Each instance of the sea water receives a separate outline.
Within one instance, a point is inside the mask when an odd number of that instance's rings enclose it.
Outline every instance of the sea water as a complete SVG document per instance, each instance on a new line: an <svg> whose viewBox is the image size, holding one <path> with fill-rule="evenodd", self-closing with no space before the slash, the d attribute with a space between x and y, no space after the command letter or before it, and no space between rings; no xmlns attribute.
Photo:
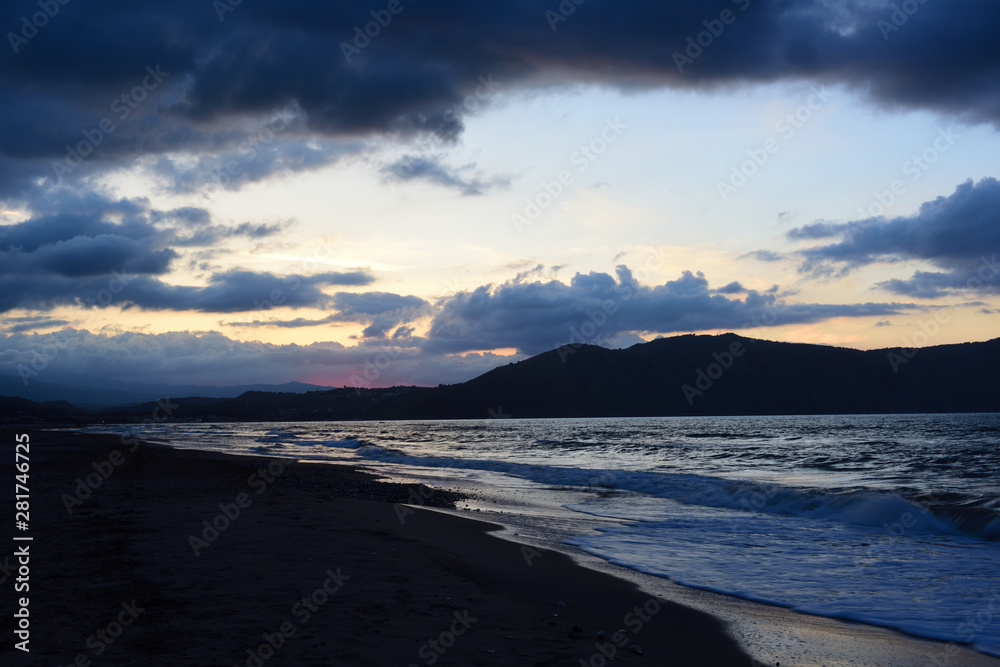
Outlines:
<svg viewBox="0 0 1000 667"><path fill-rule="evenodd" d="M444 475L514 489L529 485L601 491L570 507L574 511L609 519L606 529L569 540L574 546L615 563L691 586L792 608L800 611L898 629L913 635L968 644L982 652L1000 656L1000 414L962 415L902 415L354 422L320 422L269 424L154 424L94 428L166 441L175 446L313 460L348 461L391 473Z"/></svg>

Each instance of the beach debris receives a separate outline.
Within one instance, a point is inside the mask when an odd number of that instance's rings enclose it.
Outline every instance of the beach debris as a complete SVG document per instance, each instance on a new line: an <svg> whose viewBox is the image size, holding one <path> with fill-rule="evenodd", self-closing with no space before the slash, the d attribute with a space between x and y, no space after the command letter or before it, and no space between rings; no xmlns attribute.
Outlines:
<svg viewBox="0 0 1000 667"><path fill-rule="evenodd" d="M629 652L638 655L643 655L643 649L638 644L634 644L629 647Z"/></svg>
<svg viewBox="0 0 1000 667"><path fill-rule="evenodd" d="M556 601L555 606L559 608L563 608L567 607L566 603L562 602L557 602Z"/></svg>
<svg viewBox="0 0 1000 667"><path fill-rule="evenodd" d="M601 630L596 635L596 639L600 640L604 640L605 639L607 635L606 635L605 631Z"/></svg>

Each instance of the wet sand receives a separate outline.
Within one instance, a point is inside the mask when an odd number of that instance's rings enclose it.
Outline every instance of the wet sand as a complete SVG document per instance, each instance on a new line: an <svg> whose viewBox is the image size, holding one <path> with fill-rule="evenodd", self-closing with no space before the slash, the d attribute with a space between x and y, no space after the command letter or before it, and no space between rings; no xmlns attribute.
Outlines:
<svg viewBox="0 0 1000 667"><path fill-rule="evenodd" d="M750 665L750 661L713 616L653 597L621 579L581 567L564 554L527 547L489 535L490 524L396 504L409 499L446 505L448 495L382 482L346 466L287 463L141 445L134 452L117 438L30 430L31 440L30 616L30 654L19 652L6 639L0 659L5 665L537 665L605 664L604 653L622 665ZM72 498L79 480L111 461L112 473L78 505ZM6 583L3 599L7 638L13 629L13 593ZM6 460L1 469L6 485L14 473ZM13 433L1 433L8 452L13 449Z"/></svg>
<svg viewBox="0 0 1000 667"><path fill-rule="evenodd" d="M477 665L607 665L652 665L997 665L998 661L969 651L862 625L849 624L681 587L573 552L544 524L525 521L494 536L497 525L412 505L452 506L461 494L386 482L348 466L295 463L274 459L239 457L125 442L116 437L27 430L31 437L30 619L29 655L4 642L0 659L4 665ZM6 637L12 637L15 594L6 580L2 598ZM0 469L4 487L13 485L12 455L6 455ZM511 514L481 512L475 516L511 522ZM7 452L13 450L13 431L0 432Z"/></svg>

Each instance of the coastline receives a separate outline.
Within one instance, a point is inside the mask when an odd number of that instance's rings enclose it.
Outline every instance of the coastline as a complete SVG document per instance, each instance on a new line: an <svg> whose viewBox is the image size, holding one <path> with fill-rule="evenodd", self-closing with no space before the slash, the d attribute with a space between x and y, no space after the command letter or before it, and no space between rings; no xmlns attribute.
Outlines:
<svg viewBox="0 0 1000 667"><path fill-rule="evenodd" d="M997 660L963 648L908 637L888 630L805 615L785 609L691 589L607 563L552 540L533 540L527 533L468 518L468 512L423 509L399 502L449 506L459 495L385 482L345 465L303 463L177 449L145 442L132 449L115 437L29 429L32 445L33 574L31 655L3 648L5 664L71 664L79 658L148 665L150 653L175 664L364 664L599 665L613 651L616 664L656 665L845 664L1000 664ZM79 504L65 500L96 465L111 474ZM475 518L509 524L511 515L484 511ZM122 632L108 644L98 632L108 628ZM134 622L123 628L110 627L121 616ZM754 647L755 664L741 645ZM13 476L13 468L6 460L0 469ZM0 432L12 444L14 430ZM626 630L617 645L612 634Z"/></svg>
<svg viewBox="0 0 1000 667"><path fill-rule="evenodd" d="M624 580L583 568L557 552L523 551L521 546L489 535L490 524L377 500L335 497L341 495L407 499L410 488L385 484L346 466L302 464L183 450L143 443L132 452L114 437L29 430L32 446L31 653L25 654L4 643L4 665L112 663L119 664L252 665L263 664L424 665L601 664L600 647L622 665L748 665L749 660L713 617L650 596ZM63 497L117 452L123 460L70 514ZM619 648L610 640L620 627L630 633L628 644ZM244 505L233 519L217 519L234 506ZM219 526L214 538L204 522ZM13 430L0 435L13 444Z"/></svg>

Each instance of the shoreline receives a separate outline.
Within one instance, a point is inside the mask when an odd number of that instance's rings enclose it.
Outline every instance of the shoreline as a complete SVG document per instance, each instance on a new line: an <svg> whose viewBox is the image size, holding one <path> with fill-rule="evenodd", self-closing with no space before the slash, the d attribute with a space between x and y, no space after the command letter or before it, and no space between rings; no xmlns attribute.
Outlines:
<svg viewBox="0 0 1000 667"><path fill-rule="evenodd" d="M571 525L557 532L549 521L519 514L515 503L496 511L482 510L482 519L502 525L503 529L494 533L499 538L565 553L579 565L629 581L648 593L709 614L724 622L729 633L751 657L755 665L869 665L881 667L898 667L958 665L1000 666L1000 659L963 645L916 635L894 628L809 613L785 606L677 583L672 580L611 562L562 541L603 526L626 521L565 511ZM460 514L462 510L439 508L432 511Z"/></svg>
<svg viewBox="0 0 1000 667"><path fill-rule="evenodd" d="M28 429L32 437L32 500L36 546L47 550L31 565L40 583L32 611L37 618L30 657L9 653L13 664L72 664L79 654L96 661L100 645L117 664L143 664L149 643L180 664L254 664L246 650L266 649L265 634L281 645L263 664L418 664L550 664L597 664L612 651L617 664L881 664L1000 664L983 654L871 626L844 622L691 588L611 564L567 545L535 540L510 525L514 515L446 509L430 510L396 503L453 504L459 494L385 482L350 465L301 463L198 451L145 442L132 453L114 436ZM61 496L118 449L124 461L70 514ZM114 620L113 610L134 600L144 611L114 645L88 641L98 627ZM87 596L59 605L66 590L86 591ZM293 604L311 592L314 609ZM13 443L13 430L0 431L5 442ZM204 522L218 523L215 538ZM212 592L209 600L198 602L200 592Z"/></svg>
<svg viewBox="0 0 1000 667"><path fill-rule="evenodd" d="M489 523L401 505L412 488L376 481L371 475L340 465L314 465L143 445L130 452L114 437L29 430L32 446L31 654L3 646L3 664L149 664L151 655L162 664L282 665L286 664L419 665L599 664L613 653L620 665L748 665L749 659L712 616L648 595L624 580L578 566L565 554L532 549L491 536ZM71 495L80 480L112 460L112 473L69 513L63 494ZM625 641L612 641L618 629L626 630ZM0 436L13 444L13 431L7 429Z"/></svg>

